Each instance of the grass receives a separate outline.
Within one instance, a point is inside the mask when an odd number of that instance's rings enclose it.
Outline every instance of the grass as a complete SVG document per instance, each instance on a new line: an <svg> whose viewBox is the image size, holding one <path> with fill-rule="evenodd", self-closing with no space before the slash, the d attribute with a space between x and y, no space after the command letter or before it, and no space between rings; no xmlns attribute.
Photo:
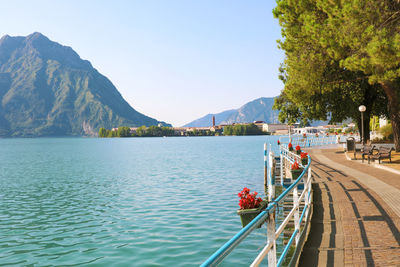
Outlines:
<svg viewBox="0 0 400 267"><path fill-rule="evenodd" d="M388 159L384 159L384 160L380 162L385 166L398 170L400 170L400 152L396 152L392 151L391 156L392 154L392 163L390 163Z"/></svg>

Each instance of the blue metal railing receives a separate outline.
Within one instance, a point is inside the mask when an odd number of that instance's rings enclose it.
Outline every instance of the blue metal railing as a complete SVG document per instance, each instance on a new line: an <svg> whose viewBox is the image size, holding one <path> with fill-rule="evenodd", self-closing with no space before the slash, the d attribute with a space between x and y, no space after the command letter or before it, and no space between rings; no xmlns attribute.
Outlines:
<svg viewBox="0 0 400 267"><path fill-rule="evenodd" d="M262 212L245 227L232 238L221 247L200 266L206 267L211 266L216 266L239 245L251 232L264 222L274 213L277 208L279 203L283 200L295 189L297 196L297 186L303 178L303 177L307 172L309 173L308 178L309 179L308 183L309 189L306 202L299 221L300 225L309 206L311 194L311 172L309 172L310 167L311 163L311 159L308 155L308 162L300 176L282 193L274 200L268 204L267 208ZM298 235L300 230L296 228L290 239L288 244L285 247L278 262L272 265L280 266L283 262L288 252L291 245ZM297 202L297 210L299 204ZM273 221L274 227L275 229L275 223ZM273 242L277 239L276 236ZM265 257L262 257L260 262ZM268 243L266 247L270 246ZM276 234L274 229L274 235ZM272 242L270 239L269 242ZM276 260L276 254L275 257Z"/></svg>
<svg viewBox="0 0 400 267"><path fill-rule="evenodd" d="M293 146L299 145L305 147L309 147L325 145L335 144L339 143L341 137L340 136L332 135L327 136L325 135L315 136L317 135L305 135L307 136L299 135L292 135L290 139ZM290 140L288 136L284 136L279 139L279 140L281 144L288 144Z"/></svg>

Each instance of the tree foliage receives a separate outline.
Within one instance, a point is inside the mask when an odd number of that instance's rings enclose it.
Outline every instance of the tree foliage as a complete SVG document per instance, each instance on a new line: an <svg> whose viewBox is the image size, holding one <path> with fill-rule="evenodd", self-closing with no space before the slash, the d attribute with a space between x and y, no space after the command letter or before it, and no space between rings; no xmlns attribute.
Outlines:
<svg viewBox="0 0 400 267"><path fill-rule="evenodd" d="M164 126L163 127L155 126L151 126L147 127L145 126L141 126L136 129L136 131L132 130L130 129L132 128L125 126L121 126L123 127L120 127L116 130L108 130L104 128L100 128L98 135L100 137L155 137L170 136L174 136L175 132L173 128Z"/></svg>
<svg viewBox="0 0 400 267"><path fill-rule="evenodd" d="M369 129L369 117L373 115L390 115L394 130L396 149L400 151L400 92L399 88L400 66L400 1L376 0L354 1L347 0L337 1L311 0L277 0L277 6L273 11L281 26L283 39L279 42L279 46L285 51L286 57L281 69L281 78L285 84L284 90L276 104L276 108L281 108L283 119L292 109L284 109L293 105L298 109L297 119L326 119L329 114L332 122L339 122L349 117L355 119L360 126L360 113L357 106L364 104L367 108L364 124Z"/></svg>
<svg viewBox="0 0 400 267"><path fill-rule="evenodd" d="M224 127L224 135L233 135L237 136L244 135L261 135L266 134L266 133L259 129L255 124L251 123L252 124L245 124L247 125L242 124L230 125Z"/></svg>
<svg viewBox="0 0 400 267"><path fill-rule="evenodd" d="M117 133L118 137L130 137L131 135L130 128L125 126L121 126L123 127L119 127Z"/></svg>

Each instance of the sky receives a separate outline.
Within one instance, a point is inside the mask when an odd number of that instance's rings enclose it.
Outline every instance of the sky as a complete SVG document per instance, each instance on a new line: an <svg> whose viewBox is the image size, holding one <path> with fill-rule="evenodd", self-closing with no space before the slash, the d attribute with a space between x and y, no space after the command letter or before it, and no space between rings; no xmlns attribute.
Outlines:
<svg viewBox="0 0 400 267"><path fill-rule="evenodd" d="M277 40L281 38L278 21L273 18L272 11L276 4L271 0L84 0L34 0L0 1L0 35L25 36L39 31L53 41L73 48L82 59L89 60L98 71L110 79L128 103L138 111L148 116L179 126L210 113L217 113L229 109L238 108L248 102L260 97L278 96L284 84L278 79L278 69L284 58L284 52L278 49Z"/></svg>

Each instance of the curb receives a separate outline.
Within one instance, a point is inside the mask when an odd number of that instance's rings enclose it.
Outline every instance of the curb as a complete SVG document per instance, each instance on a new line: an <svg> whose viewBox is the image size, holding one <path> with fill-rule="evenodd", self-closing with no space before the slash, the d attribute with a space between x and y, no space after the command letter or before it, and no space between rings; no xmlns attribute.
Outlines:
<svg viewBox="0 0 400 267"><path fill-rule="evenodd" d="M376 168L388 171L393 173L396 174L400 175L400 171L394 169L383 165L378 164L374 162L371 162L371 164L367 164L367 166L371 166ZM362 164L364 164L361 161L352 159L352 158L347 155L347 152L345 152L346 159L348 160Z"/></svg>

